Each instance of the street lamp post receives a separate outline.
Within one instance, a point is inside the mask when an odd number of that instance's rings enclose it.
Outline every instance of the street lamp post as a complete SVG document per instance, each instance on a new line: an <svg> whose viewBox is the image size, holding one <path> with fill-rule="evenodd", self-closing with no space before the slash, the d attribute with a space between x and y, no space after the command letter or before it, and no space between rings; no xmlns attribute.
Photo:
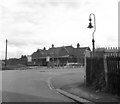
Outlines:
<svg viewBox="0 0 120 104"><path fill-rule="evenodd" d="M93 51L94 53L95 47L95 43L94 34L96 30L96 23L95 14L91 13L89 16L89 20L90 22L88 28L90 29L94 28L93 34L92 35L92 39ZM92 26L91 20L92 22L91 15L95 16L94 17L94 26Z"/></svg>

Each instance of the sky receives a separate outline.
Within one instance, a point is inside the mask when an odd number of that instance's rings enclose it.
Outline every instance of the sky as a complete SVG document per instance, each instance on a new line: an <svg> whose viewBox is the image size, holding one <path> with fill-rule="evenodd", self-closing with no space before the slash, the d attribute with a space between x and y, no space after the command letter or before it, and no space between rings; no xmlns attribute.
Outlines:
<svg viewBox="0 0 120 104"><path fill-rule="evenodd" d="M71 46L76 47L77 43L79 43L81 47L90 47L92 50L92 34L95 28L91 29L87 28L89 23L89 16L91 13L95 14L96 26L96 30L94 34L95 42L95 47L117 47L118 45L118 0L0 0L0 47L1 45L0 54L0 59L4 59L5 55L5 44L6 38L8 41L8 58L20 58L22 54L23 55L30 55L38 49L43 49L45 46L47 50L48 49L50 48L53 43L55 47L66 46L73 45ZM92 21L93 26L94 24L94 17L95 16L91 15Z"/></svg>

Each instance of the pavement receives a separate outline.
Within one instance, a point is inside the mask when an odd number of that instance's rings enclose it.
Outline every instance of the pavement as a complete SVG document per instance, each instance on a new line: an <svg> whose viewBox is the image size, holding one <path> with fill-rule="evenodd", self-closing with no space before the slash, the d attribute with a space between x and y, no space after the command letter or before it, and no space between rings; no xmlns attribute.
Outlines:
<svg viewBox="0 0 120 104"><path fill-rule="evenodd" d="M68 86L65 87L65 86L62 88L59 89L68 93L68 94L66 95L71 94L79 98L80 98L79 100L78 101L86 102L90 101L89 102L96 104L97 103L101 104L104 103L110 103L114 104L112 103L119 104L120 104L120 100L119 97L112 95L104 93L98 92L94 92L89 89L90 88L86 88L83 86L79 87L79 86L74 87L76 86L70 88L70 85ZM82 99L85 99L83 100L81 100L82 97ZM84 100L85 100L87 100L85 101Z"/></svg>
<svg viewBox="0 0 120 104"><path fill-rule="evenodd" d="M103 104L103 103L120 104L120 98L117 96L106 93L96 91L92 90L89 88L85 86L84 77L85 74L84 69L81 69L81 71L76 73L75 72L70 74L71 73L67 74L63 74L56 77L52 79L51 78L52 88L54 89L58 92L64 95L65 96L69 97L75 100L76 101L85 103L96 104L96 103Z"/></svg>

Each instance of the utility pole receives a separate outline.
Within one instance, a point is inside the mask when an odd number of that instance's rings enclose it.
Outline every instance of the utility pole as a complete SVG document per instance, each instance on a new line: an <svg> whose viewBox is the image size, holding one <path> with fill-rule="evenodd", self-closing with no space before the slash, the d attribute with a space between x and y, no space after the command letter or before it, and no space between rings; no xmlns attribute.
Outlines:
<svg viewBox="0 0 120 104"><path fill-rule="evenodd" d="M8 40L6 38L6 44L5 55L5 67L7 67L7 44Z"/></svg>

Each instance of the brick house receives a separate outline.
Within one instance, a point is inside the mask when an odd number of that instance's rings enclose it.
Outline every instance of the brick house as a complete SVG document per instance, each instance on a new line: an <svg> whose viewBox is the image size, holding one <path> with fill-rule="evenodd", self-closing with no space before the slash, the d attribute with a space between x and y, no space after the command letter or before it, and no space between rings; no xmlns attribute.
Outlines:
<svg viewBox="0 0 120 104"><path fill-rule="evenodd" d="M31 55L32 59L32 63L33 65L46 66L46 60L47 54L47 50L45 49L41 50L43 49L39 49Z"/></svg>
<svg viewBox="0 0 120 104"><path fill-rule="evenodd" d="M66 46L58 47L54 47L54 45L52 45L52 47L47 50L44 47L43 51L42 49L39 49L31 55L32 59L33 66L34 65L38 65L42 66L51 65L60 66L64 66L68 64L66 63L77 63L81 65L84 65L84 56L85 50L90 50L90 48L88 47L80 47L79 42L77 45L77 48L75 48L72 46ZM47 57L49 57L49 61L47 63Z"/></svg>

